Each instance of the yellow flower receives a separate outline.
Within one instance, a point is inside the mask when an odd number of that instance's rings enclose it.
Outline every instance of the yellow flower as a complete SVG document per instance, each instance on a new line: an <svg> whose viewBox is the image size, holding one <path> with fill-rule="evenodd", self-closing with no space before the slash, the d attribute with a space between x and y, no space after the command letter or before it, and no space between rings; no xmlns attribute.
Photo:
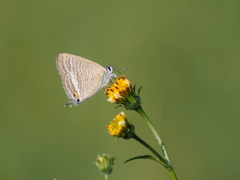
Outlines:
<svg viewBox="0 0 240 180"><path fill-rule="evenodd" d="M116 103L124 106L129 110L136 110L141 104L140 95L139 97L140 88L138 94L138 96L135 92L135 86L133 87L132 88L130 80L125 77L126 76L121 75L120 77L116 79L114 83L108 88L106 90L105 94L109 97L107 101L112 103Z"/></svg>
<svg viewBox="0 0 240 180"><path fill-rule="evenodd" d="M114 84L112 84L108 89L107 87L107 92L104 93L110 97L108 98L110 99L106 100L112 103L115 103L120 102L123 98L127 96L130 89L131 82L124 76L122 74L120 77L115 80Z"/></svg>
<svg viewBox="0 0 240 180"><path fill-rule="evenodd" d="M111 124L105 127L109 130L109 134L112 136L119 137L123 137L121 138L127 139L131 138L134 134L134 126L128 122L124 112L120 112L122 113L117 114L115 118L109 123Z"/></svg>

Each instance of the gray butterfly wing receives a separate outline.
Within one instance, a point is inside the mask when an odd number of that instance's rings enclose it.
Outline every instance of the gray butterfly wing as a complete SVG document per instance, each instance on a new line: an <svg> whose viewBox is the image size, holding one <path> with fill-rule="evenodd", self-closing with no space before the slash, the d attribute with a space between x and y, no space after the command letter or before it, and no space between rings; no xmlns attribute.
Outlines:
<svg viewBox="0 0 240 180"><path fill-rule="evenodd" d="M89 98L102 88L107 85L111 78L111 76L112 72L108 71L104 68L98 64L94 62L81 57L65 53L64 53L57 55L57 68L62 79L62 84L65 91L71 103L72 101L74 104L78 104L85 100Z"/></svg>

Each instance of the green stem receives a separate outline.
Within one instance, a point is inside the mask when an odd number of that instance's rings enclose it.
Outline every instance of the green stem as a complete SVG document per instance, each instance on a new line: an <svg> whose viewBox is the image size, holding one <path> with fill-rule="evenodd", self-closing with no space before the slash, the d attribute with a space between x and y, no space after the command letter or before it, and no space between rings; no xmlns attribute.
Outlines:
<svg viewBox="0 0 240 180"><path fill-rule="evenodd" d="M167 159L170 164L170 160L165 147L162 140L161 139L154 127L152 123L146 114L143 110L141 106L140 105L138 109L135 110L143 117L143 118L146 122L154 135L158 142L163 152L165 159Z"/></svg>
<svg viewBox="0 0 240 180"><path fill-rule="evenodd" d="M108 180L108 175L106 174L104 174L105 180Z"/></svg>
<svg viewBox="0 0 240 180"><path fill-rule="evenodd" d="M177 180L177 177L174 170L172 166L170 166L172 167L168 169L168 172L172 180Z"/></svg>
<svg viewBox="0 0 240 180"><path fill-rule="evenodd" d="M169 173L172 180L177 180L177 178L173 168L171 164L170 159L169 157L166 149L163 142L157 132L152 123L140 105L137 109L135 109L143 118L148 125L158 142L159 146L160 146L162 151L164 155L164 157L168 162L168 168L167 168Z"/></svg>
<svg viewBox="0 0 240 180"><path fill-rule="evenodd" d="M158 162L162 164L164 167L168 169L169 167L168 162L166 162L166 160L156 151L148 144L135 134L134 134L132 138L138 141L139 142L147 148L157 157L159 161Z"/></svg>

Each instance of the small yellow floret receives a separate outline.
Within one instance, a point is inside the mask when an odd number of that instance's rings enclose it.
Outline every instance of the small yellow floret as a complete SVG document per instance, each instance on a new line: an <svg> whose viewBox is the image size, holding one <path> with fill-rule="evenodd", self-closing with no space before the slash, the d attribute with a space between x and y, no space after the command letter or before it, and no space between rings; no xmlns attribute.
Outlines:
<svg viewBox="0 0 240 180"><path fill-rule="evenodd" d="M111 121L109 126L106 126L106 127L109 131L109 133L110 135L119 137L123 135L127 129L126 123L126 119L125 114L126 113L122 112L118 114L117 114L113 121Z"/></svg>

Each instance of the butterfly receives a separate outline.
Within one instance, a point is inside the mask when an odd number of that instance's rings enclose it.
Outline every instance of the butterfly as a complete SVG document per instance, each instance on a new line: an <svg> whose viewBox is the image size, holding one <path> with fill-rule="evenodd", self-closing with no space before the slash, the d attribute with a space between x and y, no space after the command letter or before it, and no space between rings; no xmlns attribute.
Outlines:
<svg viewBox="0 0 240 180"><path fill-rule="evenodd" d="M72 102L75 106L79 104L91 97L101 89L107 85L111 79L112 76L116 76L114 75L112 66L103 67L100 65L94 62L79 56L74 55L66 53L61 53L57 55L56 62L57 68L59 73L62 80L62 85L69 99L69 101L66 106Z"/></svg>

